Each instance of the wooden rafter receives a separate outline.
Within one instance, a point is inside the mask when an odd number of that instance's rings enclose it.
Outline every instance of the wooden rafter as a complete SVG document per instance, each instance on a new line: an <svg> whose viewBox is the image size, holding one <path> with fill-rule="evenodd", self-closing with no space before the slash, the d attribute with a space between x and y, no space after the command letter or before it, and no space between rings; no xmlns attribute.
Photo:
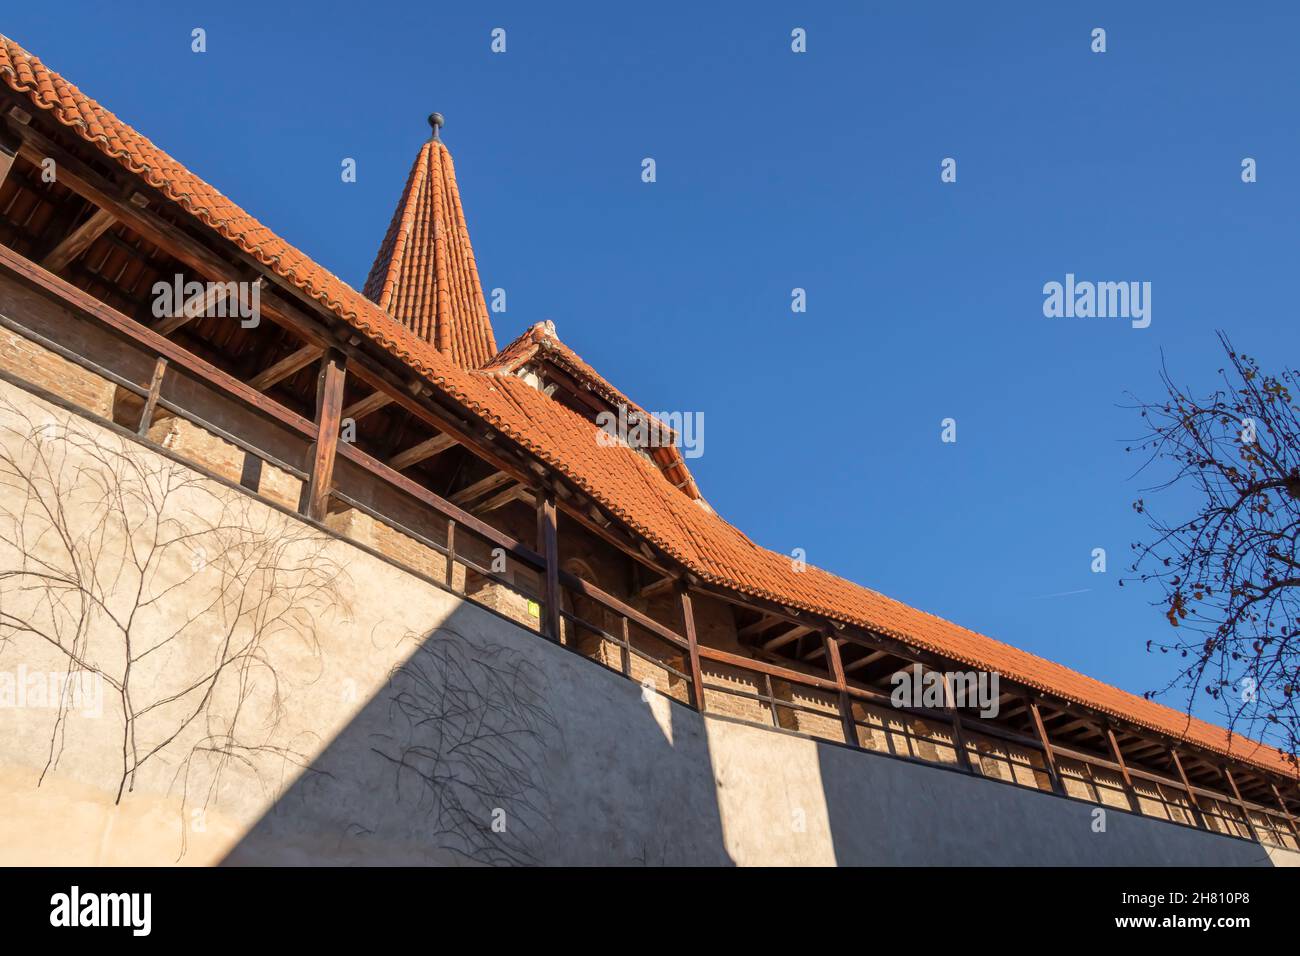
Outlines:
<svg viewBox="0 0 1300 956"><path fill-rule="evenodd" d="M162 317L152 324L152 330L161 335L169 335L195 319L209 314L214 311L217 304L225 299L232 287L226 283L209 283L203 293L179 304L172 315Z"/></svg>
<svg viewBox="0 0 1300 956"><path fill-rule="evenodd" d="M110 211L103 209L96 209L91 216L68 235L42 260L42 266L52 272L59 272L88 249L93 242L116 222L116 218Z"/></svg>
<svg viewBox="0 0 1300 956"><path fill-rule="evenodd" d="M298 349L251 378L248 383L252 388L264 392L276 384L293 375L320 357L323 351L317 346L308 344Z"/></svg>
<svg viewBox="0 0 1300 956"><path fill-rule="evenodd" d="M846 673L851 673L866 667L888 656L888 652L881 650L877 650L868 653L857 660L852 662L845 666Z"/></svg>
<svg viewBox="0 0 1300 956"><path fill-rule="evenodd" d="M494 472L494 473L454 493L448 500L459 506L463 506L468 502L491 492L513 480L511 476L503 472Z"/></svg>
<svg viewBox="0 0 1300 956"><path fill-rule="evenodd" d="M392 397L382 391L376 390L366 397L355 402L344 409L342 415L343 419L350 419L358 421L392 402Z"/></svg>
<svg viewBox="0 0 1300 956"><path fill-rule="evenodd" d="M394 471L402 471L418 463L438 454L459 443L454 437L444 433L439 433L391 457L387 463Z"/></svg>
<svg viewBox="0 0 1300 956"><path fill-rule="evenodd" d="M763 651L771 652L785 646L814 631L813 627L801 624L796 625L767 641L763 645Z"/></svg>
<svg viewBox="0 0 1300 956"><path fill-rule="evenodd" d="M517 484L483 501L470 509L473 514L480 516L500 508L517 500L532 503L533 499L530 489L522 485Z"/></svg>
<svg viewBox="0 0 1300 956"><path fill-rule="evenodd" d="M676 578L669 576L665 576L640 589L638 593L639 597L643 599L649 599L658 596L671 590L676 585Z"/></svg>
<svg viewBox="0 0 1300 956"><path fill-rule="evenodd" d="M760 633L783 620L780 616L772 614L763 614L758 620L739 629L737 633L738 638L742 641L755 636Z"/></svg>

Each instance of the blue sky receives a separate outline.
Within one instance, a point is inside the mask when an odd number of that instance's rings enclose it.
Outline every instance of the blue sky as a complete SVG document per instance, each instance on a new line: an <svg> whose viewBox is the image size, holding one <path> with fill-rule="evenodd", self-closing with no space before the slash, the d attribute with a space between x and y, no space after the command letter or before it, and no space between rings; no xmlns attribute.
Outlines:
<svg viewBox="0 0 1300 956"><path fill-rule="evenodd" d="M1294 288L1300 137L1293 101L1300 79L1300 9L1293 4L948 3L502 4L373 3L139 4L60 3L57 19L38 7L8 8L0 28L348 282L362 284L433 109L443 112L484 286L507 289L508 313L493 317L501 345L538 320L553 319L563 339L646 408L705 413L705 455L691 464L705 495L723 515L769 548L805 548L809 562L1137 693L1162 684L1173 663L1142 650L1166 626L1149 593L1115 585L1142 524L1129 505L1144 485L1123 445L1140 430L1124 392L1155 396L1161 353L1181 380L1207 387L1220 363L1214 329L1274 367L1297 354ZM1138 331L1121 319L1045 319L1042 286L1070 272L1082 279L1152 283L1152 326ZM1107 548L1109 573L1090 573L1092 548ZM1258 160L1258 183L1241 183L1242 157ZM808 312L791 313L791 288L807 289ZM806 28L808 53L791 53L790 31ZM192 28L207 30L208 53L190 52ZM1092 28L1107 29L1107 53L1090 52ZM957 159L957 183L939 182L944 157ZM957 419L957 443L940 443L943 418ZM506 29L507 53L490 52L490 30ZM342 158L357 159L358 182L341 182ZM657 183L641 182L642 158L656 159Z"/></svg>

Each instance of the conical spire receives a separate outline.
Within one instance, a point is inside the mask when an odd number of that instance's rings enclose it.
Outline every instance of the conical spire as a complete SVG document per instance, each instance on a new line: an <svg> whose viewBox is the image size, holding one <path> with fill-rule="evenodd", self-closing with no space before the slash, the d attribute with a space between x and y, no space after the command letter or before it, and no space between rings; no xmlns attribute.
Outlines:
<svg viewBox="0 0 1300 956"><path fill-rule="evenodd" d="M450 153L437 136L443 119L437 112L428 118L434 133L419 152L390 225L364 287L364 294L422 339L463 367L479 368L498 352L474 259Z"/></svg>

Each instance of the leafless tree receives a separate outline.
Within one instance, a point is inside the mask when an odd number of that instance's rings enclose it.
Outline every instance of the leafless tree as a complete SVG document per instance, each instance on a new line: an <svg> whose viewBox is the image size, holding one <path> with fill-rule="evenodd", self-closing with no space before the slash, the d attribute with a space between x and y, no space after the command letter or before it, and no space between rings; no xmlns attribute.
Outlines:
<svg viewBox="0 0 1300 956"><path fill-rule="evenodd" d="M1167 638L1148 642L1148 650L1176 656L1179 670L1166 686L1148 696L1180 689L1186 692L1189 712L1200 695L1211 697L1230 727L1272 742L1296 759L1300 729L1300 556L1296 548L1300 526L1300 411L1294 397L1298 371L1265 372L1255 359L1234 350L1225 335L1219 337L1228 361L1218 372L1220 385L1202 397L1175 383L1166 367L1160 375L1165 394L1160 401L1135 403L1148 431L1129 450L1145 457L1141 471L1157 474L1157 483L1142 494L1160 493L1160 505L1179 516L1165 519L1144 496L1133 504L1150 526L1151 540L1135 544L1134 579L1160 588L1158 602L1170 627Z"/></svg>
<svg viewBox="0 0 1300 956"><path fill-rule="evenodd" d="M250 771L269 788L292 767L307 768L310 759L307 741L284 743L275 731L283 711L281 686L272 663L272 649L293 642L292 653L318 655L314 620L338 605L342 571L328 555L328 536L245 496L220 489L191 470L113 434L75 421L65 424L0 399L0 653L60 661L70 675L92 675L101 680L121 722L117 803L133 789L140 772L166 750L182 795L182 818L191 803L207 804L230 766ZM41 782L58 764L67 742L72 701L66 694L56 705Z"/></svg>

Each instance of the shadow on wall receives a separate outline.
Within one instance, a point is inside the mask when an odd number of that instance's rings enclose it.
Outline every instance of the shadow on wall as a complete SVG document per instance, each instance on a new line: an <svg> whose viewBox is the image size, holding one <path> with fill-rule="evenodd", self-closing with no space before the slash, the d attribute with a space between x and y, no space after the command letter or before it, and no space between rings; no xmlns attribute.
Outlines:
<svg viewBox="0 0 1300 956"><path fill-rule="evenodd" d="M911 865L990 866L1273 866L1267 850L1258 844L1235 839L958 772L821 743L817 748L828 820L836 858L841 865Z"/></svg>
<svg viewBox="0 0 1300 956"><path fill-rule="evenodd" d="M462 605L437 629L421 639L372 696L229 853L223 864L667 865L728 863L706 739L700 716L474 606Z"/></svg>

